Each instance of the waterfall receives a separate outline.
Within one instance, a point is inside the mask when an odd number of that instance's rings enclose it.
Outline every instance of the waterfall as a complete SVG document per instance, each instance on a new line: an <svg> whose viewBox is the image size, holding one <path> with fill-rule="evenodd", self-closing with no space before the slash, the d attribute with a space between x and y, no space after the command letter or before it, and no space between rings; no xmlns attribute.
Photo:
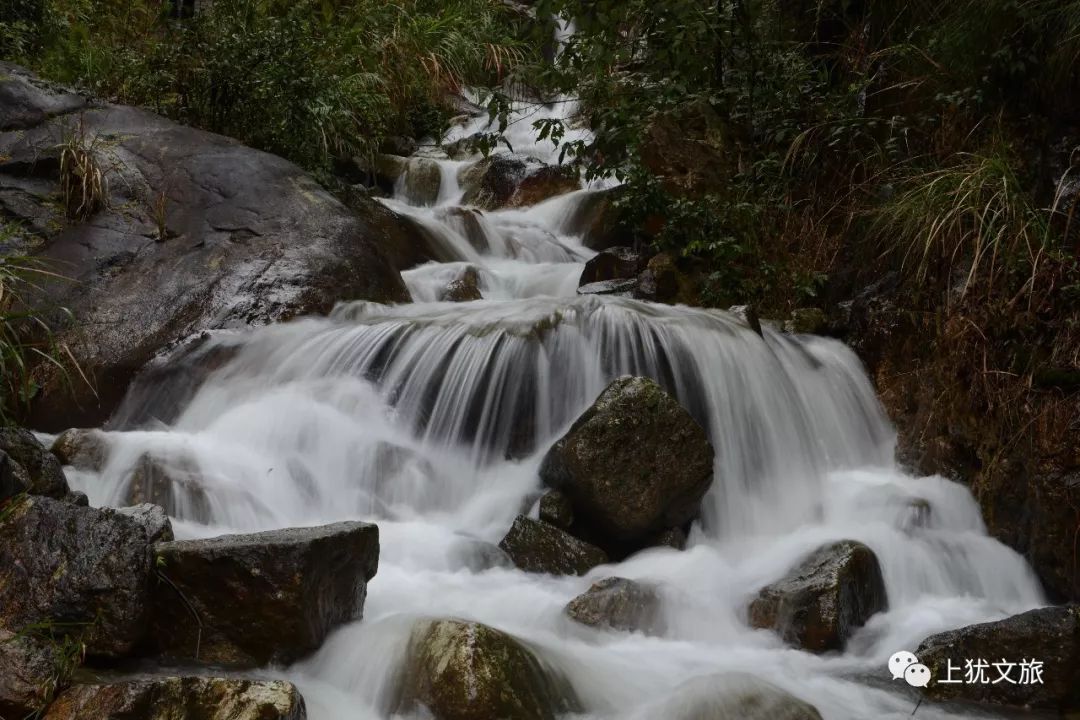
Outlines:
<svg viewBox="0 0 1080 720"><path fill-rule="evenodd" d="M579 275L593 252L585 247L571 219L593 190L585 188L530 208L483 212L461 207L460 162L431 152L442 180L436 203L412 205L404 182L387 206L412 218L434 239L442 259L403 274L415 303L395 306L343 301L331 315L214 337L201 349L222 359L192 398L162 385L157 401L170 406L166 422L110 433L113 450L101 473L73 473L72 483L98 505L123 505L135 474L150 456L173 482L163 497L180 535L190 537L360 519L378 522L383 537L379 571L370 586L364 621L341 628L313 658L277 672L301 685L312 720L388 719L395 678L415 616L453 616L478 620L519 636L572 679L591 719L646 718L686 680L730 670L752 672L808 700L828 719L908 718L913 701L888 683L885 660L936 631L998 618L1044 604L1037 582L1022 558L988 536L970 492L945 478L911 478L893 463L894 433L856 356L839 341L766 330L760 336L727 312L575 294ZM536 470L544 453L613 378L626 374L651 376L677 397L707 431L716 451L715 479L686 550L652 549L579 578L530 575L483 560L519 513L533 511L541 489ZM769 633L748 628L744 608L756 592L825 541L855 539L870 545L881 561L890 607L857 633L843 654L822 657L792 650ZM614 575L657 582L665 598L665 636L607 635L569 623L561 613L566 602L599 578ZM439 302L441 291L468 267L476 270L482 300ZM929 518L915 528L910 522L915 507L930 507ZM924 707L920 717L955 717L960 712ZM484 128L484 118L456 130L453 140ZM553 152L532 142L521 145L546 160Z"/></svg>

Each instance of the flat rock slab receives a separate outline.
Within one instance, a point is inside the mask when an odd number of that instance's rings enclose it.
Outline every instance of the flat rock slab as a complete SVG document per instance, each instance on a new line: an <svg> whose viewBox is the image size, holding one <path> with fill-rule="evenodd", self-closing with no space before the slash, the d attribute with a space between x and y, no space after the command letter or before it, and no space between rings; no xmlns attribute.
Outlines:
<svg viewBox="0 0 1080 720"><path fill-rule="evenodd" d="M151 547L144 527L134 519L111 510L85 507L49 498L32 496L17 500L0 521L0 626L16 633L31 625L45 623L59 630L80 637L89 655L110 657L127 655L144 639L148 625L152 571Z"/></svg>
<svg viewBox="0 0 1080 720"><path fill-rule="evenodd" d="M258 681L238 679L201 677L154 677L108 683L76 685L61 693L48 709L42 720L307 720L304 700L295 686L286 681Z"/></svg>
<svg viewBox="0 0 1080 720"><path fill-rule="evenodd" d="M252 667L273 663L288 664L316 650L333 628L361 617L368 582L376 574L379 551L379 535L377 526L353 521L320 527L291 529L209 539L159 543L153 547L160 579L154 591L154 634L161 654L166 658Z"/></svg>

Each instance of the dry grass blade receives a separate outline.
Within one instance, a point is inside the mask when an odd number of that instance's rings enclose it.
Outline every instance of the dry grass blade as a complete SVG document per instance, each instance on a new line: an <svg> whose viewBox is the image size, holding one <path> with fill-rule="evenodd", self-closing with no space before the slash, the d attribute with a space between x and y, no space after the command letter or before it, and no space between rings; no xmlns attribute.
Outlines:
<svg viewBox="0 0 1080 720"><path fill-rule="evenodd" d="M63 144L61 152L61 193L66 213L69 219L80 220L86 219L105 207L107 200L108 185L107 180L96 158L94 142L88 138L81 119L79 124L69 135Z"/></svg>

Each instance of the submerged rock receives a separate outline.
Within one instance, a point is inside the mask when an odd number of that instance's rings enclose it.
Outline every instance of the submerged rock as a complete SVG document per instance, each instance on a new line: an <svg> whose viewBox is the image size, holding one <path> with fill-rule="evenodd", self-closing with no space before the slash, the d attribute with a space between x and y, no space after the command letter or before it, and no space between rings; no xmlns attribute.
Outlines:
<svg viewBox="0 0 1080 720"><path fill-rule="evenodd" d="M528 572L546 573L558 575L583 575L593 568L608 562L609 558L603 550L578 539L552 525L519 515L499 545L510 557L516 566Z"/></svg>
<svg viewBox="0 0 1080 720"><path fill-rule="evenodd" d="M656 587L624 578L612 577L596 582L584 593L573 599L565 608L566 614L577 622L594 627L631 632L641 632L647 634L663 634L662 600Z"/></svg>
<svg viewBox="0 0 1080 720"><path fill-rule="evenodd" d="M154 548L161 580L154 591L154 634L161 654L167 658L199 661L238 666L259 666L271 663L290 663L317 649L332 629L361 617L368 582L376 574L379 550L378 527L366 523L348 522L321 527L291 529L197 540L158 543Z"/></svg>
<svg viewBox="0 0 1080 720"><path fill-rule="evenodd" d="M842 541L821 547L789 572L784 578L762 589L748 610L752 627L773 629L789 644L814 652L841 651L854 631L865 623L873 614L887 609L887 601L883 578L877 557L866 545L852 541Z"/></svg>
<svg viewBox="0 0 1080 720"><path fill-rule="evenodd" d="M673 693L673 697L654 712L653 717L669 720L823 720L816 708L773 684L751 675L742 673L728 673L696 678L682 685Z"/></svg>
<svg viewBox="0 0 1080 720"><path fill-rule="evenodd" d="M614 295L626 297L630 297L637 286L637 279L620 279L603 281L582 285L577 289L577 294L582 295Z"/></svg>
<svg viewBox="0 0 1080 720"><path fill-rule="evenodd" d="M109 442L107 434L97 429L69 429L57 436L50 449L63 465L73 467L79 470L99 472L103 469L107 460L109 451Z"/></svg>
<svg viewBox="0 0 1080 720"><path fill-rule="evenodd" d="M662 531L685 525L698 515L700 502L712 482L714 454L706 434L684 408L653 381L647 378L623 377L610 384L545 456L539 474L545 485L562 491L572 500L576 521L587 535L603 546L631 550L643 548Z"/></svg>
<svg viewBox="0 0 1080 720"><path fill-rule="evenodd" d="M69 487L60 462L40 442L31 432L20 428L0 427L0 501L23 492L30 494L54 498L65 498L69 493Z"/></svg>
<svg viewBox="0 0 1080 720"><path fill-rule="evenodd" d="M572 686L564 677L544 664L527 648L511 636L479 623L454 620L421 621L414 627L400 684L397 712L409 713L425 708L436 720L551 720L564 713L579 710L580 705Z"/></svg>
<svg viewBox="0 0 1080 720"><path fill-rule="evenodd" d="M934 680L924 692L935 700L955 700L1012 707L1054 711L1070 718L1080 711L1080 605L1037 609L999 621L974 625L934 635L924 640L915 652L921 663L929 667ZM1002 668L987 669L990 683L942 683L947 677L950 660L954 669L953 679L963 678L966 659L984 658L989 664L1003 661L1017 664L1004 670L1011 673L1012 682L998 681ZM1028 682L1021 682L1020 661L1036 661L1043 664L1039 682L1029 675Z"/></svg>
<svg viewBox="0 0 1080 720"><path fill-rule="evenodd" d="M53 692L57 679L60 660L53 646L26 635L18 635L0 628L0 718L10 718L18 720L32 716L44 707Z"/></svg>
<svg viewBox="0 0 1080 720"><path fill-rule="evenodd" d="M187 677L145 677L128 680L76 685L61 693L50 706L43 720L186 720L306 720L307 715L303 698L292 683L276 680L252 680L191 676Z"/></svg>
<svg viewBox="0 0 1080 720"><path fill-rule="evenodd" d="M193 458L163 458L147 453L142 455L136 463L129 478L124 501L134 506L147 504L159 506L170 516L202 522L208 521L211 517L210 501L199 469Z"/></svg>
<svg viewBox="0 0 1080 720"><path fill-rule="evenodd" d="M152 572L150 546L144 529L138 522L117 512L86 507L42 497L26 497L5 513L0 521L0 626L14 632L31 625L45 623L64 633L79 637L89 655L113 657L129 654L145 637L148 622L150 586Z"/></svg>

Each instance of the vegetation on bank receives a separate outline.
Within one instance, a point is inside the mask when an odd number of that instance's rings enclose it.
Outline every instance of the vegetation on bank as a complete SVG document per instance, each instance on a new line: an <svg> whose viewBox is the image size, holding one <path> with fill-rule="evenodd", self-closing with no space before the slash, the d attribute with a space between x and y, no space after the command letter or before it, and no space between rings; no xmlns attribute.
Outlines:
<svg viewBox="0 0 1080 720"><path fill-rule="evenodd" d="M205 8L188 18L195 0L9 0L0 11L0 57L27 65L49 78L69 83L122 103L146 106L183 123L236 137L247 144L288 157L314 170L329 168L333 158L372 152L386 135L424 136L438 131L454 111L446 97L466 85L495 84L510 66L526 58L526 45L520 40L522 16L498 0L407 0L391 3L380 0L247 0L201 3Z"/></svg>

